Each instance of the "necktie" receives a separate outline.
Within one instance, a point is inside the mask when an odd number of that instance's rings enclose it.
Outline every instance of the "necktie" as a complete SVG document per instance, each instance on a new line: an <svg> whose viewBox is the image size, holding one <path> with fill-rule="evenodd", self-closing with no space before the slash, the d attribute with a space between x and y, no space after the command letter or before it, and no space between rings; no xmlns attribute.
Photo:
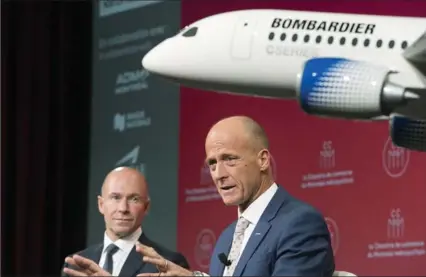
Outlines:
<svg viewBox="0 0 426 277"><path fill-rule="evenodd" d="M241 251L241 248L244 237L244 231L246 230L250 223L249 221L242 217L240 217L237 223L234 234L230 253L228 257L228 259L232 262L228 269L227 275L232 276L237 265L239 256Z"/></svg>
<svg viewBox="0 0 426 277"><path fill-rule="evenodd" d="M111 274L113 273L113 262L112 257L119 249L115 244L111 243L106 249L106 257L105 262L102 268Z"/></svg>

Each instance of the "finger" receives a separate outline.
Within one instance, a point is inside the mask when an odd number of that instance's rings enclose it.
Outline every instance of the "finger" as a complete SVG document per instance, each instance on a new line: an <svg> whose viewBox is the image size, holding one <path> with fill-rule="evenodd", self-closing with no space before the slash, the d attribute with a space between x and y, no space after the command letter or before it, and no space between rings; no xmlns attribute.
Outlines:
<svg viewBox="0 0 426 277"><path fill-rule="evenodd" d="M68 268L64 268L63 270L65 274L69 275L70 276L86 276L89 275L85 272L78 271L73 269Z"/></svg>
<svg viewBox="0 0 426 277"><path fill-rule="evenodd" d="M65 260L65 262L69 265L74 267L75 269L75 270L79 271L83 271L84 273L85 269L80 267L75 261L73 258L69 257L68 256Z"/></svg>
<svg viewBox="0 0 426 277"><path fill-rule="evenodd" d="M97 272L102 271L98 264L91 260L78 255L74 255L73 258L76 263L79 267L84 269L88 271L89 273L93 273Z"/></svg>
<svg viewBox="0 0 426 277"><path fill-rule="evenodd" d="M157 258L161 258L161 254L160 256L152 247L149 247L145 245L139 243L137 244L136 245L136 251L140 253L145 256L153 257Z"/></svg>
<svg viewBox="0 0 426 277"><path fill-rule="evenodd" d="M148 256L144 256L143 259L144 262L152 264L162 268L162 267L164 264L164 259L162 258L153 258Z"/></svg>
<svg viewBox="0 0 426 277"><path fill-rule="evenodd" d="M135 277L155 277L153 276L157 277L158 275L158 273L141 273L143 274L139 274Z"/></svg>

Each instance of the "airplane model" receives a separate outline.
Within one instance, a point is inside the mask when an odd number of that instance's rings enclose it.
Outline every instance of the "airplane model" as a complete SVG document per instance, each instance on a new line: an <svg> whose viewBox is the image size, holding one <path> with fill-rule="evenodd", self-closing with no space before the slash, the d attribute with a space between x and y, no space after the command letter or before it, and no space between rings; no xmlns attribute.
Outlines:
<svg viewBox="0 0 426 277"><path fill-rule="evenodd" d="M347 119L370 120L389 120L392 140L396 145L419 151L426 151L426 18L363 15L264 9L232 11L210 16L192 23L177 34L154 47L142 58L142 65L147 71L186 86L205 90L246 95L250 96L298 100L302 110L311 115Z"/></svg>

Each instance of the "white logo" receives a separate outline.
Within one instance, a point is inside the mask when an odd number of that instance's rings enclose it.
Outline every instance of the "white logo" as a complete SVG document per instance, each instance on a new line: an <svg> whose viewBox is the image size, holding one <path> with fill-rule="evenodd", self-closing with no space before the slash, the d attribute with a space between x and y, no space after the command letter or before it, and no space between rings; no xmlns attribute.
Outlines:
<svg viewBox="0 0 426 277"><path fill-rule="evenodd" d="M98 0L99 6L99 17L103 17L122 12L142 7L153 4L159 3L165 0L149 0L139 1L117 0L100 0L99 2Z"/></svg>
<svg viewBox="0 0 426 277"><path fill-rule="evenodd" d="M388 238L391 239L400 238L404 236L404 229L405 225L404 223L404 219L401 214L401 210L398 208L392 210L391 209L389 219L388 217L387 234Z"/></svg>
<svg viewBox="0 0 426 277"><path fill-rule="evenodd" d="M334 167L335 165L335 151L333 148L332 141L324 141L323 144L322 149L320 152L320 157L319 164L320 168L325 169L329 169Z"/></svg>
<svg viewBox="0 0 426 277"><path fill-rule="evenodd" d="M339 247L340 240L339 235L339 230L336 221L329 217L325 217L325 220L330 234L331 242L333 250L333 254L336 255L337 252Z"/></svg>
<svg viewBox="0 0 426 277"><path fill-rule="evenodd" d="M336 170L336 151L331 141L327 140L322 142L322 148L319 152L319 164L320 172L315 172L309 173L302 175L302 182L300 187L304 189L313 188L317 188L329 186L339 186L353 184L354 182L354 172L350 168L341 170Z"/></svg>
<svg viewBox="0 0 426 277"><path fill-rule="evenodd" d="M124 94L130 92L143 90L148 88L148 84L147 79L150 74L149 73L149 72L144 69L139 69L132 71L128 71L120 73L117 75L116 82L115 94L119 95L120 94Z"/></svg>
<svg viewBox="0 0 426 277"><path fill-rule="evenodd" d="M396 146L392 143L391 138L388 138L384 146L382 157L382 161L383 167L386 172L390 177L397 178L402 176L405 172L408 166L410 157L410 151L406 149Z"/></svg>
<svg viewBox="0 0 426 277"><path fill-rule="evenodd" d="M209 166L208 165L204 165L201 169L200 182L201 185L214 185L213 179L212 179Z"/></svg>
<svg viewBox="0 0 426 277"><path fill-rule="evenodd" d="M200 171L200 178L199 183L193 188L189 188L185 189L185 202L200 202L213 201L217 201L221 199L221 197L211 176L210 169L208 165L204 163Z"/></svg>
<svg viewBox="0 0 426 277"><path fill-rule="evenodd" d="M198 266L204 269L208 269L209 267L211 256L213 252L216 241L216 237L213 231L209 229L203 229L198 235L196 239L195 247L195 251L194 255Z"/></svg>
<svg viewBox="0 0 426 277"><path fill-rule="evenodd" d="M140 146L138 145L137 145L128 153L123 156L120 160L116 162L115 166L126 166L134 168L138 170L146 176L146 168L145 164L138 161L139 159Z"/></svg>
<svg viewBox="0 0 426 277"><path fill-rule="evenodd" d="M114 117L114 121L113 126L114 124L114 130L117 130L121 132L124 131L126 123L125 115L117 113Z"/></svg>
<svg viewBox="0 0 426 277"><path fill-rule="evenodd" d="M113 129L122 132L128 129L131 129L143 127L147 127L151 125L151 117L147 116L145 111L143 110L139 110L141 111L130 112L126 114L118 113L115 114L113 120Z"/></svg>
<svg viewBox="0 0 426 277"><path fill-rule="evenodd" d="M386 233L387 239L383 239L384 235L378 240L368 244L367 251L367 258L371 259L382 258L390 258L394 257L403 258L407 258L415 256L424 256L426 253L424 240L422 240L424 236L420 235L417 240L412 238L408 241L405 237L405 221L400 208L392 208L389 215L387 217L387 228Z"/></svg>

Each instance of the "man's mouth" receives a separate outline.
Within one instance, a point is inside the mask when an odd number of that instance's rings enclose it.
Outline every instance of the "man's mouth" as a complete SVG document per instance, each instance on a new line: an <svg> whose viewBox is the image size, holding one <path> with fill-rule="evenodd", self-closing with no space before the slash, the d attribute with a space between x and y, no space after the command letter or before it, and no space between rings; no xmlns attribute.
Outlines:
<svg viewBox="0 0 426 277"><path fill-rule="evenodd" d="M221 190L225 190L226 191L231 189L235 187L235 185L226 185L228 186L223 186L222 185Z"/></svg>

